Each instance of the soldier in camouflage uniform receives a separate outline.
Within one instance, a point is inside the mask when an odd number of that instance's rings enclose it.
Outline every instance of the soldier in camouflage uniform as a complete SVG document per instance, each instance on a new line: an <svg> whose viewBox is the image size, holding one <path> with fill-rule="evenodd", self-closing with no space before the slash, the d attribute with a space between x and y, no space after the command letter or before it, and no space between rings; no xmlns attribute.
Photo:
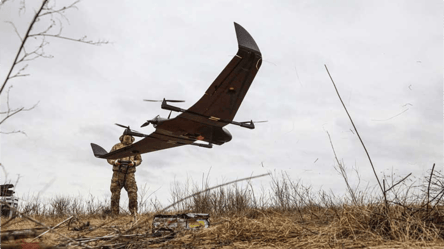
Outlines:
<svg viewBox="0 0 444 249"><path fill-rule="evenodd" d="M113 215L119 215L119 209L120 195L122 187L124 187L128 194L129 202L129 210L133 216L137 211L138 204L137 201L137 190L138 190L135 178L136 167L140 165L142 161L140 154L135 155L115 160L113 159L109 159L107 160L109 164L113 165L113 173L110 190L111 190L111 210ZM117 144L112 147L111 151L114 151L130 145L134 142L135 138L130 135L128 135L126 129L123 135L118 139L122 142ZM121 165L120 161L132 161L128 166Z"/></svg>

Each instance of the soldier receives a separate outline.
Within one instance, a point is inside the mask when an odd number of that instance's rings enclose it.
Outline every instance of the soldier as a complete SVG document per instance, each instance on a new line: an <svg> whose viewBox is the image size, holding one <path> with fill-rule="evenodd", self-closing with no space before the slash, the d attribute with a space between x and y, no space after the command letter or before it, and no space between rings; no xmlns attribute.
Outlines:
<svg viewBox="0 0 444 249"><path fill-rule="evenodd" d="M114 216L119 214L119 209L120 195L122 187L124 187L128 194L129 202L129 210L133 216L137 211L138 204L137 201L137 186L135 178L136 167L140 165L142 161L140 153L135 155L115 160L113 159L109 159L107 160L109 164L113 165L113 173L110 190L111 190L111 207L112 215ZM129 130L125 130L123 134L119 139L122 142L117 144L112 147L111 151L114 151L130 145L134 142L135 138L129 134L128 135ZM122 161L129 161L129 164L123 164Z"/></svg>

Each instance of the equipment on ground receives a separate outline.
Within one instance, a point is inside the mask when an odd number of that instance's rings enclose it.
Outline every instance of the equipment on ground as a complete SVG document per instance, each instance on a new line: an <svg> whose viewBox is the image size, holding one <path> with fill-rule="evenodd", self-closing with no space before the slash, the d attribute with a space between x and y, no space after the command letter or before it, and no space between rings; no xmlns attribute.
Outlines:
<svg viewBox="0 0 444 249"><path fill-rule="evenodd" d="M158 214L160 215L155 215L153 219L152 230L153 233L160 232L177 232L178 230L185 229L208 228L210 225L209 218L210 218L209 214L195 213L189 213L185 214L167 215Z"/></svg>
<svg viewBox="0 0 444 249"><path fill-rule="evenodd" d="M14 185L12 184L6 184L4 185L0 185L0 198L1 216L12 218L16 211L15 211L8 206L10 206L16 209L18 208L18 203L19 199L14 196L15 191L9 189L14 187ZM3 203L7 203L9 205L7 205Z"/></svg>

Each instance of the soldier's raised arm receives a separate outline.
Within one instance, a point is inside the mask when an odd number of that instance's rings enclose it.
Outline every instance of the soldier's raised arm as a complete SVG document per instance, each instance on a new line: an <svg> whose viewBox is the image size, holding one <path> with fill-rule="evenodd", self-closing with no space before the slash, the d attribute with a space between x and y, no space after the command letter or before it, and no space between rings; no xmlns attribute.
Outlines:
<svg viewBox="0 0 444 249"><path fill-rule="evenodd" d="M118 159L107 159L107 162L112 165L114 165L116 160ZM117 145L117 144L113 146L110 152L115 151L117 148L116 149Z"/></svg>
<svg viewBox="0 0 444 249"><path fill-rule="evenodd" d="M134 157L134 161L135 165L134 166L136 167L140 165L142 161L141 155L140 154L136 154Z"/></svg>

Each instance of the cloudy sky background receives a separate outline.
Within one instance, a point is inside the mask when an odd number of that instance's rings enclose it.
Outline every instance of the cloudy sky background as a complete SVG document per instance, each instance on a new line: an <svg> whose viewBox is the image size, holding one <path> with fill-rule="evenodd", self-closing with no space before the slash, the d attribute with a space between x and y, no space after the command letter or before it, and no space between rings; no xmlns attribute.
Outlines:
<svg viewBox="0 0 444 249"><path fill-rule="evenodd" d="M102 1L81 1L77 9L66 12L62 36L79 38L85 35L94 40L109 40L112 44L95 46L52 38L44 51L55 58L30 61L27 71L31 76L11 80L10 104L12 108L29 107L39 102L34 110L17 114L6 121L0 128L2 132L21 130L27 134L1 135L1 161L14 183L19 173L21 178L16 190L18 196L36 194L51 182L51 187L42 193L42 197L92 195L101 199L110 197L111 166L91 153L90 143L94 142L109 150L124 131L113 123L122 123L148 135L155 130L151 127L140 128L141 124L159 114L165 118L169 112L160 108L160 103L147 103L141 99L185 99L176 105L186 109L195 103L236 53L237 45L233 22L239 23L252 35L261 50L264 61L236 116L235 121L269 120L252 130L228 125L234 139L226 144L208 149L188 146L142 155L143 161L136 174L139 189L146 183L164 205L169 204L171 184L175 181L185 183L188 178L200 184L202 176L210 171L210 185L264 173L285 171L295 181L299 180L315 189L333 190L337 194L345 192L345 183L334 169L335 159L326 130L330 134L338 156L348 167L352 184L356 186L357 180L351 168L359 168L362 186L377 184L366 155L341 104L325 69L326 64L364 141L379 175L395 172L396 176L414 175L419 178L436 163L439 170L443 167L443 57L442 1L242 1L187 1L186 5L175 1ZM26 0L26 12L18 14L19 0L6 2L0 9L0 80L4 80L20 44L12 26L4 21L14 22L20 34L24 34L34 12L41 3ZM263 186L268 190L271 179L267 177L252 181L257 191ZM1 111L6 110L6 90L1 96ZM45 23L44 19L36 29L41 31ZM122 191L122 201L126 201L126 192ZM65 1L56 1L59 8Z"/></svg>

